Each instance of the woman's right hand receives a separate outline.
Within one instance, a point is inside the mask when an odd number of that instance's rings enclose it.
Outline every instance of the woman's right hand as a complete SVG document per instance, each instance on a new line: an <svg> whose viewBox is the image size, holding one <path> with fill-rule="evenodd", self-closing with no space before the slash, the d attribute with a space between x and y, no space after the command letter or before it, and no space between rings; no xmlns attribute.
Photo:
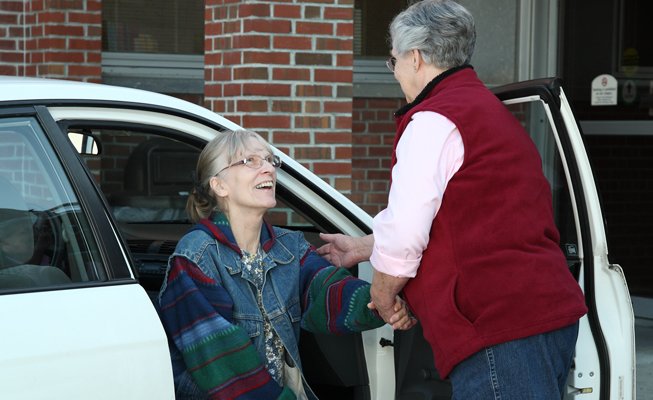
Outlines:
<svg viewBox="0 0 653 400"><path fill-rule="evenodd" d="M330 234L320 233L320 237L327 243L317 249L317 253L329 261L333 265L339 267L351 268L360 262L368 260L371 254L373 245L373 236L369 235L364 237L356 237L340 234Z"/></svg>

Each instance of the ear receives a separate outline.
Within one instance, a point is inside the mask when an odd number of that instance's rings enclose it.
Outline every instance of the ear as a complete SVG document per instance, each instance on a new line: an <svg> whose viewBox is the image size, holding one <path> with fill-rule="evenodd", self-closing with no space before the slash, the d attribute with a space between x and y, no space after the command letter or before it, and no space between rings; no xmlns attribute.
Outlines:
<svg viewBox="0 0 653 400"><path fill-rule="evenodd" d="M209 182L212 191L219 197L227 197L228 193L229 193L228 189L228 185L221 179L217 177L212 177Z"/></svg>
<svg viewBox="0 0 653 400"><path fill-rule="evenodd" d="M412 52L412 57L413 67L414 71L417 71L420 67L423 62L421 55L421 54L418 49L413 49Z"/></svg>

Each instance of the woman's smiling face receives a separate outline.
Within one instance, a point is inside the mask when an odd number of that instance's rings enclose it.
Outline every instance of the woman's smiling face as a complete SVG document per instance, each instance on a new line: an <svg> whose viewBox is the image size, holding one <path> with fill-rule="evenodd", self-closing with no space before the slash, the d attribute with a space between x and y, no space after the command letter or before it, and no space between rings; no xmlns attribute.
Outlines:
<svg viewBox="0 0 653 400"><path fill-rule="evenodd" d="M253 157L260 157L262 164L259 168L254 168L250 165L240 164L234 165L221 171L217 176L220 181L219 187L215 189L217 194L224 199L225 209L229 212L236 210L255 210L264 212L276 205L275 189L276 185L276 168L267 160L271 155L269 148L253 138L248 141L246 149L238 154L235 162Z"/></svg>

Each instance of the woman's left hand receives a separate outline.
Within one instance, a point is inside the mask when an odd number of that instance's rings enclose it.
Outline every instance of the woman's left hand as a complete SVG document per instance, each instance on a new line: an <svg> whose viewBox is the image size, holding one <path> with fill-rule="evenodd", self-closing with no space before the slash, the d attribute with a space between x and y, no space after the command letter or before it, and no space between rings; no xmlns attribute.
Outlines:
<svg viewBox="0 0 653 400"><path fill-rule="evenodd" d="M394 330L406 330L410 329L417 324L417 319L414 317L407 304L400 296L396 296L395 301L393 308L394 313L386 322L391 325ZM370 302L367 307L373 310L377 308L374 303Z"/></svg>

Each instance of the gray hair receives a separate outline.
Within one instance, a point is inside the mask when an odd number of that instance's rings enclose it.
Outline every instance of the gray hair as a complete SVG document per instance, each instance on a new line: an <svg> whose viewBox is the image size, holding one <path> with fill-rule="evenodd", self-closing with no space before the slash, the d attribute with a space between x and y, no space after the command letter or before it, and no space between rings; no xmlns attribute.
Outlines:
<svg viewBox="0 0 653 400"><path fill-rule="evenodd" d="M395 17L390 26L390 35L391 45L398 54L402 54L414 49L419 50L424 61L439 68L448 69L469 63L475 47L476 35L474 20L469 11L459 4L451 0L422 0L410 6Z"/></svg>
<svg viewBox="0 0 653 400"><path fill-rule="evenodd" d="M186 210L191 221L196 222L203 218L207 218L215 209L221 209L221 204L212 192L210 185L211 178L217 175L221 170L234 162L248 150L251 146L250 140L253 139L261 144L272 153L271 147L265 139L255 132L247 130L223 131L209 142L204 148L199 156L195 173L194 186L189 195L186 206Z"/></svg>

